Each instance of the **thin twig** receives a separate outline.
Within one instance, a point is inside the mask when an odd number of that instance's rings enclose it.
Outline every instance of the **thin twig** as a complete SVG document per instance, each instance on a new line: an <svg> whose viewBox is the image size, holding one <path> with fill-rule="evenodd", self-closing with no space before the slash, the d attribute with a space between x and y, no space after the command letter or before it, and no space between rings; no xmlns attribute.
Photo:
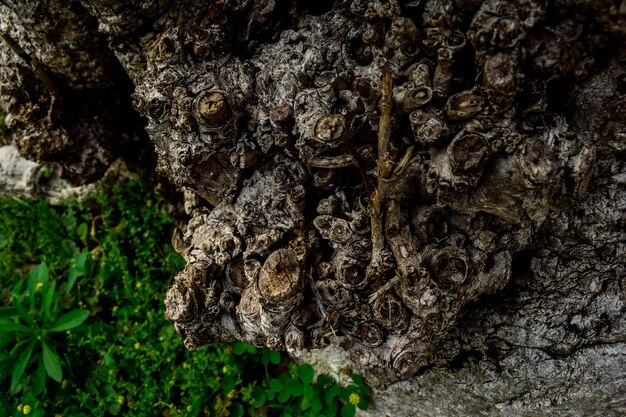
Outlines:
<svg viewBox="0 0 626 417"><path fill-rule="evenodd" d="M377 180L377 184L376 188L371 196L371 205L370 209L371 225L372 255L368 275L372 276L376 274L382 264L382 254L385 244L384 232L383 228L384 224L384 220L383 203L387 197L388 180L389 180L393 171L393 162L389 153L389 145L391 134L391 113L392 91L393 88L391 75L389 71L385 70L383 74L382 87L382 95L380 103L380 115L378 135Z"/></svg>
<svg viewBox="0 0 626 417"><path fill-rule="evenodd" d="M369 303L372 304L379 298L393 288L397 283L401 281L401 279L400 275L395 275L392 279L387 282L376 291L372 294L370 295L369 299Z"/></svg>
<svg viewBox="0 0 626 417"><path fill-rule="evenodd" d="M59 119L62 108L62 90L59 84L52 79L48 74L47 70L41 62L35 58L28 55L17 42L9 34L7 29L0 31L0 36L12 51L23 60L33 73L44 85L51 95L50 107L48 113L48 119L51 121Z"/></svg>

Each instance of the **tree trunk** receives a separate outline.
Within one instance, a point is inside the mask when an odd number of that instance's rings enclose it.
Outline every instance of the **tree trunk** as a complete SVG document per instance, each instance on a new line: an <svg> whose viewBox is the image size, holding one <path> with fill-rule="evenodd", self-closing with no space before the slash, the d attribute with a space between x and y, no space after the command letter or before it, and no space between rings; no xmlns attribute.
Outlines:
<svg viewBox="0 0 626 417"><path fill-rule="evenodd" d="M586 0L460 0L212 1L135 0L130 2L37 0L0 0L2 90L9 128L19 150L29 158L56 164L74 183L96 179L118 155L157 173L184 193L186 215L172 242L188 262L165 297L166 313L189 349L211 342L239 339L301 355L308 349L333 348L306 356L324 366L335 362L338 351L377 388L375 416L622 415L626 412L625 230L626 184L626 3Z"/></svg>

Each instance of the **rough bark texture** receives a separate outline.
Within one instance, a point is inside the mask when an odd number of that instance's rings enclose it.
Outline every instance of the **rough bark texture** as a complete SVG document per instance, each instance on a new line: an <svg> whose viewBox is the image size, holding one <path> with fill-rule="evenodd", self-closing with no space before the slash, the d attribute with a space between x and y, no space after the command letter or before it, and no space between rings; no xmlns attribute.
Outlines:
<svg viewBox="0 0 626 417"><path fill-rule="evenodd" d="M209 342L238 339L289 351L293 355L334 342L373 385L392 394L379 401L412 393L408 402L394 401L379 409L391 415L618 415L626 411L625 346L626 79L626 3L608 1L470 0L445 1L345 0L309 2L139 0L121 3L102 0L17 2L0 0L2 84L13 139L24 156L60 164L66 177L79 181L96 177L118 155L143 146L129 102L128 79L133 82L132 107L145 117L147 134L156 152L156 171L184 191L187 219L172 241L188 263L166 296L167 315L189 349Z"/></svg>

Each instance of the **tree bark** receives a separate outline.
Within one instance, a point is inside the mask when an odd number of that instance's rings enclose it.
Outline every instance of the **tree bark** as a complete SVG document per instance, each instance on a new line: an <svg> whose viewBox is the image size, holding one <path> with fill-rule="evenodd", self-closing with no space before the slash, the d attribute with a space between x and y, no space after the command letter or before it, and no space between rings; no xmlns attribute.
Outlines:
<svg viewBox="0 0 626 417"><path fill-rule="evenodd" d="M378 391L376 415L620 415L626 412L625 360L626 150L626 3L585 0L460 0L452 1L340 0L277 2L273 0L212 1L138 0L121 3L108 1L0 0L2 93L14 142L26 157L57 164L65 176L77 183L97 178L118 155L152 168L150 156L153 147L156 172L184 193L186 216L172 242L188 262L165 297L166 313L189 349L211 342L238 339L287 351L294 356L332 344L331 352L341 351Z"/></svg>

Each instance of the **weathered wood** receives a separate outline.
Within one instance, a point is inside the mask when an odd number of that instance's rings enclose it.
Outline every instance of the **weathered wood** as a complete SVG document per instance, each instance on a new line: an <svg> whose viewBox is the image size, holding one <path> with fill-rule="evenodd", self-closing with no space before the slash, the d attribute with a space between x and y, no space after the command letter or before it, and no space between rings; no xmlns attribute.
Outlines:
<svg viewBox="0 0 626 417"><path fill-rule="evenodd" d="M79 182L97 176L117 155L154 146L157 172L185 193L187 217L174 241L188 263L166 297L167 314L190 350L203 343L238 338L299 354L307 349L340 344L359 371L380 388L403 378L378 415L613 415L624 412L625 268L626 157L625 49L626 33L624 6L605 0L475 0L440 1L350 0L311 2L137 0L123 3L97 0L67 2L0 0L4 41L0 47L2 94L11 132L20 151L30 158L58 163L64 174ZM128 117L135 109L144 117L150 146L138 139ZM405 402L396 400L407 391L413 396Z"/></svg>

